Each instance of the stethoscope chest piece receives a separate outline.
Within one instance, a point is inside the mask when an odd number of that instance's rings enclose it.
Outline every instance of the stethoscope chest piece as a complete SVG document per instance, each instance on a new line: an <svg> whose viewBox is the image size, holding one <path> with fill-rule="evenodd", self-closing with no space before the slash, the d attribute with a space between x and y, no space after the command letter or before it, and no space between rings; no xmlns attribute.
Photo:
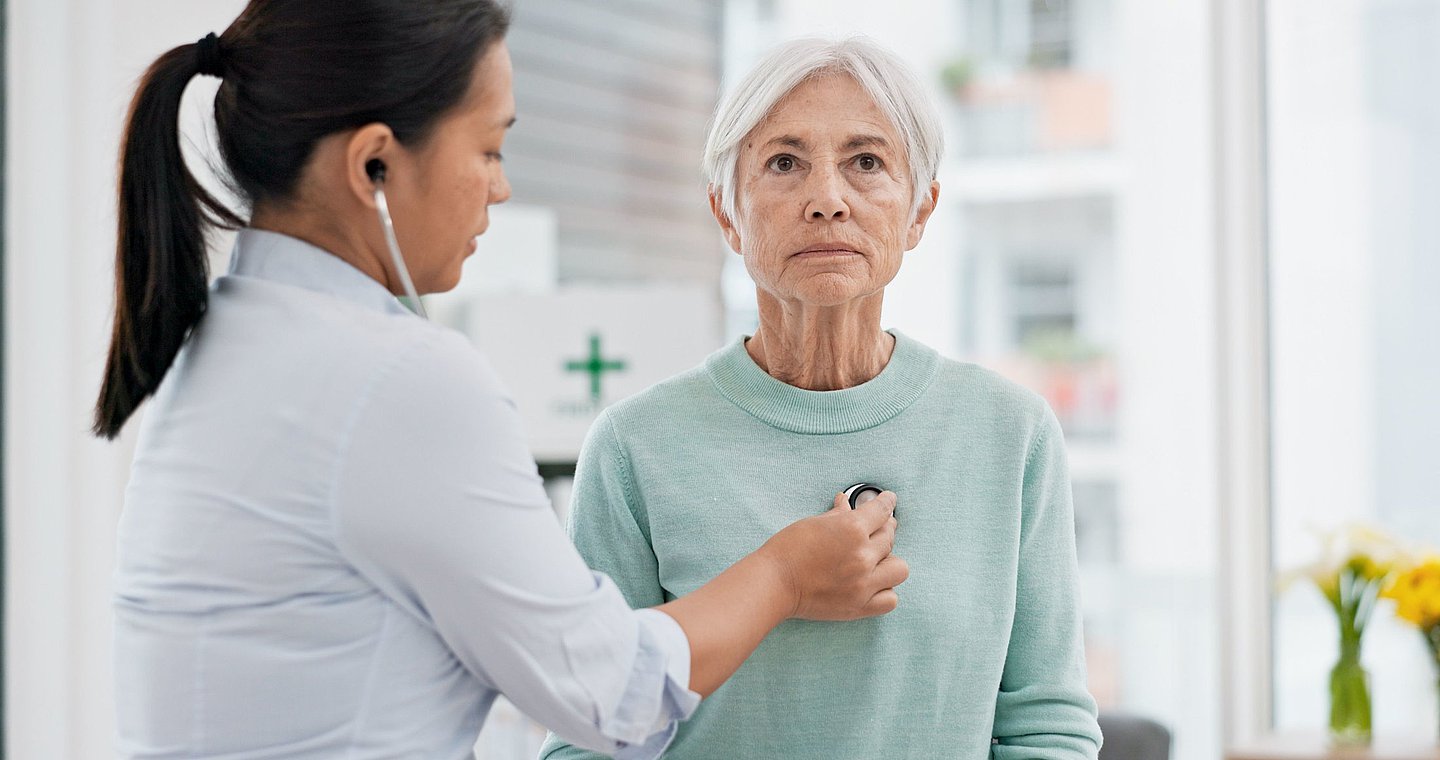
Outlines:
<svg viewBox="0 0 1440 760"><path fill-rule="evenodd" d="M860 505L872 500L880 495L884 490L880 487L872 484L861 482L846 488L843 492L846 496L851 509L855 509Z"/></svg>

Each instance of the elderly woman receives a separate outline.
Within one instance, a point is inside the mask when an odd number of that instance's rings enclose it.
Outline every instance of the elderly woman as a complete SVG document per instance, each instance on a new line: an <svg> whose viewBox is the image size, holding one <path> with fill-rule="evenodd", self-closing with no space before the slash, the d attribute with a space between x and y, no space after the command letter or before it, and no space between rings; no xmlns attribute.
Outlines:
<svg viewBox="0 0 1440 760"><path fill-rule="evenodd" d="M942 141L938 118L915 78L895 56L861 37L842 41L798 40L771 53L721 104L705 150L711 208L731 248L742 257L757 286L760 321L755 334L723 348L698 367L606 410L588 436L577 472L571 535L590 565L612 576L633 606L653 606L689 593L803 514L774 506L814 504L861 480L898 493L896 552L907 559L912 573L898 610L886 617L850 622L791 621L779 627L678 732L667 758L1094 758L1100 742L1094 702L1086 691L1070 493L1061 429L1042 398L984 369L950 360L880 323L884 289L921 237L939 195L935 176ZM541 755L549 760L594 757L551 738Z"/></svg>

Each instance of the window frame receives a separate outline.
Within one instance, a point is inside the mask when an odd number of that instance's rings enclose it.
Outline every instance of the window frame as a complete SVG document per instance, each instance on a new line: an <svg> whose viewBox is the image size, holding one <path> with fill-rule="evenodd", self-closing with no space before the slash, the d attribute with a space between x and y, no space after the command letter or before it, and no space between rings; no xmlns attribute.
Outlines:
<svg viewBox="0 0 1440 760"><path fill-rule="evenodd" d="M1217 549L1221 619L1222 739L1227 745L1251 741L1270 733L1273 727L1272 576L1272 470L1270 337L1265 19L1265 0L1212 0L1212 46L1217 292L1218 419L1217 425L1220 544Z"/></svg>

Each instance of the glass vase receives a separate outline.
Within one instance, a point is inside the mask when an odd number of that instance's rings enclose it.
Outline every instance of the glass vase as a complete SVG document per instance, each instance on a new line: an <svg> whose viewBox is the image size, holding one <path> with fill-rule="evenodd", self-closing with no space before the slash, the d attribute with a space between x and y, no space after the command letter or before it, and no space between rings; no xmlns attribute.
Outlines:
<svg viewBox="0 0 1440 760"><path fill-rule="evenodd" d="M1368 674L1359 662L1358 645L1353 648L1343 647L1341 657L1330 673L1330 716L1329 727L1332 744L1344 747L1366 746L1370 744L1372 736L1371 721L1371 707Z"/></svg>
<svg viewBox="0 0 1440 760"><path fill-rule="evenodd" d="M1440 707L1440 621L1423 630L1424 634L1435 670L1436 684L1437 707ZM1437 734L1437 742L1440 742L1440 734Z"/></svg>

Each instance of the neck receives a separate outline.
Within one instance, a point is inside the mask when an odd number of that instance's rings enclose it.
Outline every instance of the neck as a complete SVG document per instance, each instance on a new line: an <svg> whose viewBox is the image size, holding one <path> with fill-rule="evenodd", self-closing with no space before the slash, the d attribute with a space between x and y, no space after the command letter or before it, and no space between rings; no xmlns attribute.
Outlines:
<svg viewBox="0 0 1440 760"><path fill-rule="evenodd" d="M883 292L837 306L816 306L792 302L783 302L761 291L758 295L760 323L755 335L747 341L746 348L751 357L766 373L780 381L803 389L820 391L839 390L860 385L879 375L889 361L894 349L894 338L880 328L880 318Z"/></svg>
<svg viewBox="0 0 1440 760"><path fill-rule="evenodd" d="M256 205L249 227L295 237L324 250L341 259L384 286L393 293L401 293L398 282L392 283L385 261L389 254L376 250L359 231L367 228L357 223L342 223L342 214L320 213L298 208L277 208ZM379 221L370 219L370 226L378 228Z"/></svg>

